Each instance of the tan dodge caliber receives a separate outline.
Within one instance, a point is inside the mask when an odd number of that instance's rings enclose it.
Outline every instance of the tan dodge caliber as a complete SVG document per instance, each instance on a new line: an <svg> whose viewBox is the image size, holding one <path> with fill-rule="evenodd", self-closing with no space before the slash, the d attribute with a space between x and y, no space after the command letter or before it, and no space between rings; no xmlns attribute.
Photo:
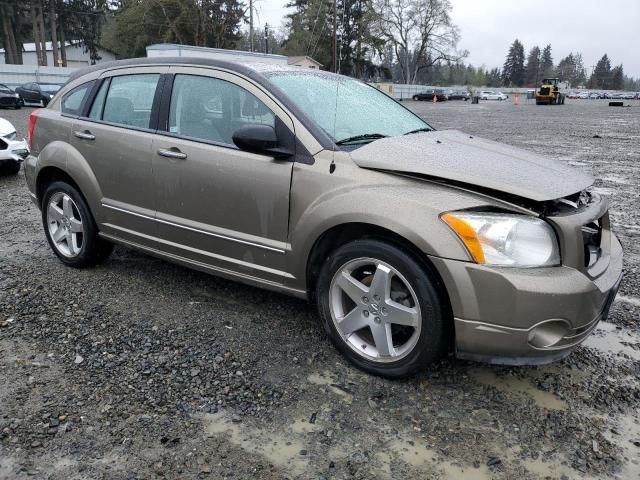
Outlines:
<svg viewBox="0 0 640 480"><path fill-rule="evenodd" d="M31 153L25 161L25 175L34 203L41 209L44 232L54 253L69 267L88 267L107 258L115 242L205 272L316 301L323 327L337 348L357 367L390 378L411 375L453 350L459 358L507 364L538 364L562 358L583 341L607 314L622 276L622 247L610 229L607 200L590 191L591 176L542 156L456 131L437 131L387 95L354 79L312 70L261 64L239 64L185 57L130 60L103 64L76 73L46 107L31 114L28 131Z"/></svg>

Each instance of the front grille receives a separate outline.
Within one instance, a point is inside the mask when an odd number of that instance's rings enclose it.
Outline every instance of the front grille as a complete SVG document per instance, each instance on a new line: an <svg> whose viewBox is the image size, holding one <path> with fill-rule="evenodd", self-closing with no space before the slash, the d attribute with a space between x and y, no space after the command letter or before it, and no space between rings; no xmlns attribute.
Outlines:
<svg viewBox="0 0 640 480"><path fill-rule="evenodd" d="M584 250L584 265L587 269L593 266L597 262L601 255L602 226L600 218L583 226L582 231Z"/></svg>
<svg viewBox="0 0 640 480"><path fill-rule="evenodd" d="M540 90L540 95L544 95L545 96L549 95L550 91L550 88L546 87L541 87Z"/></svg>

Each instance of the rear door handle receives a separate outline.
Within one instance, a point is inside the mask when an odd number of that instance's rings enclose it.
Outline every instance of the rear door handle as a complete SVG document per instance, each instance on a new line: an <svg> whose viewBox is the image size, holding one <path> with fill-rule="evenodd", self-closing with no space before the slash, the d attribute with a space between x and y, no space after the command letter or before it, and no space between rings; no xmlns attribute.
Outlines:
<svg viewBox="0 0 640 480"><path fill-rule="evenodd" d="M90 131L86 130L84 131L74 131L74 136L81 139L90 140L95 140L96 137Z"/></svg>
<svg viewBox="0 0 640 480"><path fill-rule="evenodd" d="M160 149L157 151L158 155L169 158L176 159L185 159L187 158L187 154L181 152L179 149L175 148L170 148L172 149Z"/></svg>

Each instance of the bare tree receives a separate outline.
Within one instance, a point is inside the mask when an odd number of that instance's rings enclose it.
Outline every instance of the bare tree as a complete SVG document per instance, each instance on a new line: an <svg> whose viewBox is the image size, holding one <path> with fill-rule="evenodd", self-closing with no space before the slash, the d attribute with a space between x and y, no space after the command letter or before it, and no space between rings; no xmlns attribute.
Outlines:
<svg viewBox="0 0 640 480"><path fill-rule="evenodd" d="M37 61L38 65L42 65L42 59L41 44L39 24L38 20L38 16L35 2L31 2L30 9L32 24L34 40Z"/></svg>
<svg viewBox="0 0 640 480"><path fill-rule="evenodd" d="M48 62L47 58L46 37L46 32L44 23L43 8L41 0L38 0L37 5L38 9L37 22L40 34L39 33L41 44L41 57L42 59L40 65L47 66Z"/></svg>
<svg viewBox="0 0 640 480"><path fill-rule="evenodd" d="M51 35L53 58L53 66L60 66L59 59L59 52L57 38L57 15L56 11L55 0L49 0L49 19Z"/></svg>
<svg viewBox="0 0 640 480"><path fill-rule="evenodd" d="M465 56L467 52L458 52L456 48L459 40L459 30L452 22L450 14L452 7L449 0L375 0L375 10L377 14L375 25L378 34L390 43L393 48L395 56L401 67L402 78L407 83L414 83L420 70L430 67L443 61L455 63Z"/></svg>

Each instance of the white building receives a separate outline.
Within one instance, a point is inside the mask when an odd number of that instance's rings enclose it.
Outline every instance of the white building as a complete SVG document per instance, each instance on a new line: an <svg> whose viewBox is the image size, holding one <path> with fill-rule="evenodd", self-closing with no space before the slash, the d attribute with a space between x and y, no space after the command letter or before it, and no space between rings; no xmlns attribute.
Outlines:
<svg viewBox="0 0 640 480"><path fill-rule="evenodd" d="M77 68L84 67L92 64L89 54L82 45L66 42L66 55L68 67ZM38 65L35 43L23 43L24 50L22 54L23 58L23 65ZM98 55L102 58L95 63L97 63L115 60L115 55L109 51L99 48ZM55 66L53 60L53 55L52 42L46 42L47 62L47 66ZM5 64L5 53L4 49L0 49L0 65Z"/></svg>
<svg viewBox="0 0 640 480"><path fill-rule="evenodd" d="M292 56L288 58L288 64L294 66L306 68L316 69L321 70L322 64L312 58L308 56Z"/></svg>

